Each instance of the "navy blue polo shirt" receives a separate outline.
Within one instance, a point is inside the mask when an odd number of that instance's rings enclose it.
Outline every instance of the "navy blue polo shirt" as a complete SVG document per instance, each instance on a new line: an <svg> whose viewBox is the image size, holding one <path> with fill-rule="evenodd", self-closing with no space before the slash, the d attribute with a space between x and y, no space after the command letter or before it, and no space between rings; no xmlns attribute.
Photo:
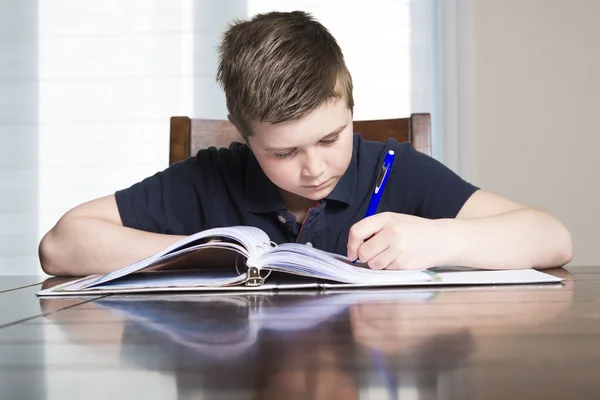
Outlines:
<svg viewBox="0 0 600 400"><path fill-rule="evenodd" d="M455 217L465 202L478 188L464 180L437 160L415 150L412 145L391 139L384 143L364 140L360 134L354 134L352 159L347 170L330 195L315 204L309 211L305 220L299 222L287 209L276 187L265 175L253 154L245 144L234 143L228 148L211 148L199 151L196 156L184 160L115 194L118 209L124 226L140 230L166 234L189 235L208 228L238 225L258 226L276 243L292 242L311 243L315 248L346 255L350 227L364 217L381 163L388 150L395 150L395 161L377 212L391 211L433 219Z"/></svg>

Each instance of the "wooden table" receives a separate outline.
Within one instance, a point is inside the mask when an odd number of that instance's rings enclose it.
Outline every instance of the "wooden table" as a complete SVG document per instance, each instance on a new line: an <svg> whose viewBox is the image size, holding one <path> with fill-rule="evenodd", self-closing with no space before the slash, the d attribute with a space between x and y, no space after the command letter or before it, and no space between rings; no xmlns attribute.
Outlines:
<svg viewBox="0 0 600 400"><path fill-rule="evenodd" d="M429 290L390 290L325 293L303 291L271 294L103 296L40 300L33 294L42 287L37 277L0 277L0 399L114 399L123 398L158 399L194 398L213 399L519 399L600 399L600 267L571 267L550 272L567 278L563 284L456 288ZM44 287L57 283L51 280Z"/></svg>

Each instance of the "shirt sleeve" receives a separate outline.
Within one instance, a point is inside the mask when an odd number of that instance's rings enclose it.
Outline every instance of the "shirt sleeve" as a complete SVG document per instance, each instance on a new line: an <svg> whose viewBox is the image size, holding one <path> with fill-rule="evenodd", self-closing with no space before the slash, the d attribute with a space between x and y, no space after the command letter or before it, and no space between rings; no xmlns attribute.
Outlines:
<svg viewBox="0 0 600 400"><path fill-rule="evenodd" d="M127 188L116 192L115 197L123 225L135 229L156 233L184 235L189 235L204 229L213 207L218 189L216 182L218 178L212 160L214 156L211 151L203 151L197 155L175 164Z"/></svg>
<svg viewBox="0 0 600 400"><path fill-rule="evenodd" d="M397 143L390 147L396 151L395 164L391 173L396 175L396 179L389 179L400 187L398 193L410 206L416 216L432 219L447 218L455 218L465 203L479 188L463 179L449 168L434 158L416 150L410 143Z"/></svg>

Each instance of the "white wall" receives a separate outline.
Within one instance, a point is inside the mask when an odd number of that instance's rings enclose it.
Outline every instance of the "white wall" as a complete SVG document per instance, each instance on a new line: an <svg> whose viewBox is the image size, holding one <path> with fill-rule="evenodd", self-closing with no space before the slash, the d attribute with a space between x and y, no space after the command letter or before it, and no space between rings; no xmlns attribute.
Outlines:
<svg viewBox="0 0 600 400"><path fill-rule="evenodd" d="M473 182L485 188L524 203L547 210L563 220L572 231L576 255L571 265L600 265L600 160L597 153L600 148L600 130L598 120L600 105L600 0L472 0L472 111Z"/></svg>

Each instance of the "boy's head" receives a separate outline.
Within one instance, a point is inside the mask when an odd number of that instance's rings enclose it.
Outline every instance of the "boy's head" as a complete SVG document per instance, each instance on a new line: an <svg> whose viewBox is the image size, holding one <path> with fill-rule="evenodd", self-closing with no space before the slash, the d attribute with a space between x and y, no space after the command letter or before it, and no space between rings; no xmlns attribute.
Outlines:
<svg viewBox="0 0 600 400"><path fill-rule="evenodd" d="M343 99L351 111L353 110L352 79L344 61L342 52L335 39L326 28L307 13L296 11L259 14L247 21L237 21L225 32L220 48L220 60L218 68L217 79L225 91L228 110L232 119L245 137L253 135L252 122L278 123L297 119L307 114L329 100Z"/></svg>
<svg viewBox="0 0 600 400"><path fill-rule="evenodd" d="M328 195L344 173L350 161L352 149L352 113L353 109L352 78L345 64L342 52L335 39L326 28L305 12L296 11L260 14L247 21L236 21L225 33L221 44L217 80L224 89L230 118L253 151L266 175L282 190L301 197L316 200Z"/></svg>

